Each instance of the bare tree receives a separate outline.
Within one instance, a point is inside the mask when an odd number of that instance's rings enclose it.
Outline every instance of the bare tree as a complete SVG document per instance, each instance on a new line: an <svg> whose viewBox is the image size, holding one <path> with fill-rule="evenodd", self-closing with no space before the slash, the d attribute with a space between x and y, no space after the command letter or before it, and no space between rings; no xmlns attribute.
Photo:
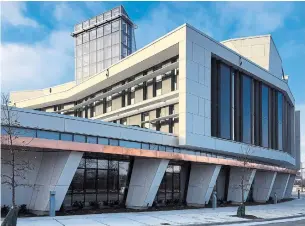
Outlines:
<svg viewBox="0 0 305 226"><path fill-rule="evenodd" d="M242 156L238 158L241 163L241 168L242 172L240 177L240 181L238 185L237 184L237 189L240 189L241 191L241 204L238 209L237 211L237 215L242 217L245 216L245 201L246 203L245 197L245 193L250 191L251 185L249 176L251 172L254 169L250 166L253 161L251 157L253 153L253 152L252 148L248 145L244 146L244 145L241 146Z"/></svg>
<svg viewBox="0 0 305 226"><path fill-rule="evenodd" d="M7 170L1 170L1 183L8 186L12 192L12 208L18 209L16 203L16 188L30 186L26 181L26 176L29 171L33 169L33 166L30 161L22 157L23 156L21 152L25 152L28 144L32 141L22 140L22 133L20 129L17 128L21 126L18 120L18 113L14 111L12 106L10 105L9 96L2 93L1 96L2 101L1 106L1 147L3 151L1 157L2 165Z"/></svg>

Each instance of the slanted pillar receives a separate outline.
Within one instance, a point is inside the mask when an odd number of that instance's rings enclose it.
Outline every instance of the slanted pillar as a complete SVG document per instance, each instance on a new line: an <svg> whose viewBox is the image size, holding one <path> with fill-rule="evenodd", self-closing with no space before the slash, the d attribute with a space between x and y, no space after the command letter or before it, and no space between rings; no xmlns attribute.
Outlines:
<svg viewBox="0 0 305 226"><path fill-rule="evenodd" d="M290 175L289 179L285 193L284 198L290 198L291 196L292 191L295 179L295 175L291 174Z"/></svg>
<svg viewBox="0 0 305 226"><path fill-rule="evenodd" d="M26 194L31 196L31 200L28 208L32 211L39 213L43 212L48 211L49 207L49 203L50 191L55 191L55 211L59 210L62 204L71 182L83 155L83 152L63 151L57 152L53 152L43 152L41 159L40 167L37 169L38 173L34 185L32 194Z"/></svg>
<svg viewBox="0 0 305 226"><path fill-rule="evenodd" d="M255 202L258 202L263 203L269 200L269 199L273 186L277 174L276 172L268 171L257 171L255 177L253 184L253 198Z"/></svg>
<svg viewBox="0 0 305 226"><path fill-rule="evenodd" d="M279 200L283 199L285 194L286 190L289 180L290 174L281 173L277 173L277 174L273 187L271 194L272 198L276 192L277 196L278 201Z"/></svg>
<svg viewBox="0 0 305 226"><path fill-rule="evenodd" d="M134 162L133 168L127 195L126 206L128 208L139 209L143 209L152 206L154 200L163 177L168 165L169 160L159 159L154 159L136 158Z"/></svg>
<svg viewBox="0 0 305 226"><path fill-rule="evenodd" d="M231 167L230 171L229 184L227 201L231 201L235 203L241 203L242 201L242 186L241 188L242 182L242 178L244 178L244 183L243 181L244 187L244 201L246 201L256 172L256 169L252 169L235 167Z"/></svg>
<svg viewBox="0 0 305 226"><path fill-rule="evenodd" d="M192 163L191 168L188 188L186 201L188 206L203 206L209 202L210 198L218 176L221 166L217 165L213 165L203 164Z"/></svg>

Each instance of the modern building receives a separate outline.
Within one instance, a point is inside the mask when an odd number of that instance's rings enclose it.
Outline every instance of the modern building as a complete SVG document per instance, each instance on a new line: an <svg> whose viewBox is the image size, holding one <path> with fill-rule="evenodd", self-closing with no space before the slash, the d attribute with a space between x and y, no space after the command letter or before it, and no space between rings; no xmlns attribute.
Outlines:
<svg viewBox="0 0 305 226"><path fill-rule="evenodd" d="M28 174L27 182L33 186L19 189L17 193L18 203L27 204L31 210L44 211L48 209L49 191L56 190L56 209L63 204L67 207L81 201L87 206L96 201L103 206L124 205L128 208L146 208L156 203L177 203L182 202L192 206L203 206L209 202L212 192L216 190L218 199L236 202L242 202L241 178L245 179L244 199L265 202L276 193L279 200L290 196L300 161L300 139L299 114L294 111L294 98L283 73L282 61L270 35L229 40L220 43L188 24L184 24L167 34L80 83L73 82L40 90L12 92L10 96L12 103L17 107L12 110L19 115L20 124L16 130L21 134L16 141L15 147L25 144L30 151L23 153L23 159L29 159L36 166ZM2 185L2 204L10 204L10 190ZM2 145L2 155L8 159L7 145ZM2 165L2 172L8 172L7 168Z"/></svg>

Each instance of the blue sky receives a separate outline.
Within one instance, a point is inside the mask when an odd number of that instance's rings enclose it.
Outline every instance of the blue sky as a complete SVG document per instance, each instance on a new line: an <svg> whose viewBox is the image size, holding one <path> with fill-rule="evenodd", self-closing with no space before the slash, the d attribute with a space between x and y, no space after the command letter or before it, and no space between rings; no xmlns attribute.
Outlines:
<svg viewBox="0 0 305 226"><path fill-rule="evenodd" d="M2 91L42 88L74 80L74 60L73 39L70 35L75 24L120 4L124 6L130 17L138 26L136 32L137 48L140 48L184 23L190 24L219 41L244 36L271 34L282 58L285 74L289 75L289 84L295 98L297 108L305 112L305 20L304 15L305 9L305 2L2 2L1 15L1 69ZM305 136L301 145L305 148Z"/></svg>

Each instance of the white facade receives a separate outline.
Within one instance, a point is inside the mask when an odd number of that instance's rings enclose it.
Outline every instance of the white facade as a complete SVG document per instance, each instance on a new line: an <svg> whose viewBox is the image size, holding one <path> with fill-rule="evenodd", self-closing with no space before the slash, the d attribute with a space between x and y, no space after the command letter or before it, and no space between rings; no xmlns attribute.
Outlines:
<svg viewBox="0 0 305 226"><path fill-rule="evenodd" d="M151 68L178 55L178 61L162 67L142 76L138 83L142 83L164 74L169 70L180 71L175 89L165 93L163 89L157 89L155 96L138 102L136 95L130 105L98 114L88 119L82 119L59 114L39 112L30 110L18 110L22 126L38 129L100 137L119 140L121 145L109 145L111 150L107 154L117 154L118 146L124 146L119 154L133 156L134 160L125 206L132 208L145 208L152 205L169 162L173 160L191 164L190 172L184 169L185 185L185 201L191 205L205 205L210 199L213 190L216 189L222 199L235 202L241 202L240 178L244 176L247 186L243 197L246 201L251 185L254 190L254 200L261 202L267 201L276 191L279 199L289 196L291 185L295 179L293 175L299 164L299 139L294 139L294 132L298 137L299 120L293 116L291 122L291 144L288 152L220 138L212 136L212 105L211 88L212 72L211 61L212 57L218 57L234 68L238 69L282 92L286 99L294 106L294 99L288 85L282 78L282 67L280 57L270 36L252 38L219 43L189 25L185 24L113 65L106 71L97 74L84 82L53 93L35 92L31 99L27 94L22 100L23 92L15 92L11 97L12 101L17 107L37 109L50 108L54 105L70 103L77 100L84 99L90 95ZM53 165L33 176L36 186L42 186L41 192L35 193L37 197L36 201L27 201L33 210L45 211L48 207L47 194L48 189L55 189L59 193L57 210L59 208L81 158L83 154L72 154L86 152L84 144L79 144L76 148L71 141L66 147L74 146L60 158L48 163ZM170 118L179 118L179 123L173 126L174 134L164 133L167 127L160 126L159 131L154 131L156 119L163 122ZM105 122L122 119L122 117L132 117L127 119L140 124L151 123L152 128L146 129ZM165 107L173 105L173 113L167 113L157 116L149 114L141 119L134 119L133 116ZM59 175L54 175L56 182L43 181L38 175L42 173L51 177L50 169L56 164L62 164L58 169ZM104 147L97 144L87 144L90 152L104 152ZM242 157L247 157L251 163L248 170L243 171ZM103 94L103 98L122 91L119 87ZM224 165L230 167L229 178L221 170ZM7 193L2 193L2 201L8 203ZM134 86L136 82L124 84L128 89ZM152 144L161 147L157 150L150 148ZM94 101L89 99L84 101L84 106ZM248 149L252 149L250 154L244 153ZM77 104L71 108L84 107ZM162 80L164 89L167 82ZM264 181L263 187L257 185ZM228 188L223 188L226 183Z"/></svg>

